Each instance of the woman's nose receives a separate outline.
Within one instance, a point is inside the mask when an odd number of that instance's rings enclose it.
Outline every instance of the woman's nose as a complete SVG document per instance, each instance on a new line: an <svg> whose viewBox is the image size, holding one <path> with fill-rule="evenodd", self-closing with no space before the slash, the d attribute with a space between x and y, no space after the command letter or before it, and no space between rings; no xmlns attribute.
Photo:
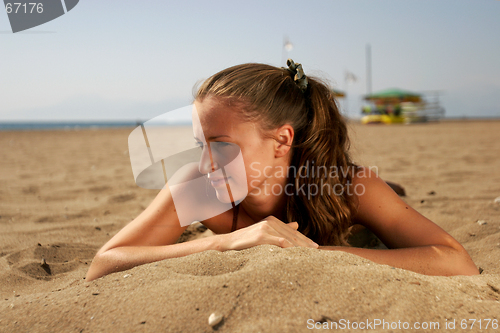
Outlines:
<svg viewBox="0 0 500 333"><path fill-rule="evenodd" d="M204 146L202 152L199 164L199 172L202 174L206 174L211 173L218 169L218 166L215 160L213 155L209 144Z"/></svg>

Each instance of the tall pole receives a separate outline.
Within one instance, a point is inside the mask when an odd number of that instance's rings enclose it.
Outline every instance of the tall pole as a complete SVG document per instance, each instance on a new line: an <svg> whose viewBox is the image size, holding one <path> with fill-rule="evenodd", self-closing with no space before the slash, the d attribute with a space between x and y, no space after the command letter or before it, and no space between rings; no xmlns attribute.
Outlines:
<svg viewBox="0 0 500 333"><path fill-rule="evenodd" d="M371 95L372 91L372 87L371 68L371 48L370 44L367 44L366 49L366 77L367 77L366 81L367 95Z"/></svg>
<svg viewBox="0 0 500 333"><path fill-rule="evenodd" d="M344 80L345 78L345 95L344 99L345 115L347 117L349 113L348 108L348 84L347 71L345 74Z"/></svg>
<svg viewBox="0 0 500 333"><path fill-rule="evenodd" d="M284 66L286 67L285 61L287 60L287 51L285 46L287 42L287 38L285 35L283 38L282 51L282 55L281 59L280 66Z"/></svg>

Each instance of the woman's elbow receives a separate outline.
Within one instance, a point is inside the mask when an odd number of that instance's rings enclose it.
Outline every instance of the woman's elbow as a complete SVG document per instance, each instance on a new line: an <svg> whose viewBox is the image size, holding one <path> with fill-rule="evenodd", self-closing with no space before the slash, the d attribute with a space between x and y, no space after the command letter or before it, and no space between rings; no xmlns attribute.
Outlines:
<svg viewBox="0 0 500 333"><path fill-rule="evenodd" d="M464 275L468 276L479 275L480 273L478 269L475 265L473 265L468 267L467 267L463 269L463 273L457 275Z"/></svg>
<svg viewBox="0 0 500 333"><path fill-rule="evenodd" d="M465 275L467 276L478 275L481 273L480 272L470 257L468 253L464 250L462 254L461 255L462 259L462 263L460 266L459 273L455 275Z"/></svg>
<svg viewBox="0 0 500 333"><path fill-rule="evenodd" d="M453 274L449 275L464 275L466 276L479 275L480 273L467 251L460 245L457 247L452 247L454 254L454 260L450 260L453 262Z"/></svg>
<svg viewBox="0 0 500 333"><path fill-rule="evenodd" d="M89 268L86 275L85 280L89 282L106 275L104 261L107 261L103 257L101 253L97 253L93 259Z"/></svg>
<svg viewBox="0 0 500 333"><path fill-rule="evenodd" d="M451 267L449 267L450 273L449 275L463 275L468 276L477 275L481 274L470 256L463 246L450 235L446 240L446 241L441 248L446 250L437 252L442 255L445 261L451 264Z"/></svg>

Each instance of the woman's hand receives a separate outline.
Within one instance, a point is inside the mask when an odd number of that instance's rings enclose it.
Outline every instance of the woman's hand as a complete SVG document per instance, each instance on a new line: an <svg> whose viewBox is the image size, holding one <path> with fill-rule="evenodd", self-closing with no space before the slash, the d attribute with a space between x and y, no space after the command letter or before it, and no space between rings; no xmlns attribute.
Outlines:
<svg viewBox="0 0 500 333"><path fill-rule="evenodd" d="M233 250L240 250L263 244L277 245L283 248L297 246L301 246L314 248L318 248L318 245L310 239L298 231L298 222L292 222L287 224L272 216L270 216L265 219L248 227L237 230L231 233L218 235L220 238L220 251Z"/></svg>

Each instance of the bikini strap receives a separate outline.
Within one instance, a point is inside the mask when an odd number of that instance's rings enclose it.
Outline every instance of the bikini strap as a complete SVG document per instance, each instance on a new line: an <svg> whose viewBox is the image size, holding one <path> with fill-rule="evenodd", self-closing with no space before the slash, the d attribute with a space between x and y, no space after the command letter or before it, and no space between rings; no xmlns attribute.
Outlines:
<svg viewBox="0 0 500 333"><path fill-rule="evenodd" d="M231 232L232 232L236 230L238 214L239 212L239 205L235 205L233 208L233 218Z"/></svg>

